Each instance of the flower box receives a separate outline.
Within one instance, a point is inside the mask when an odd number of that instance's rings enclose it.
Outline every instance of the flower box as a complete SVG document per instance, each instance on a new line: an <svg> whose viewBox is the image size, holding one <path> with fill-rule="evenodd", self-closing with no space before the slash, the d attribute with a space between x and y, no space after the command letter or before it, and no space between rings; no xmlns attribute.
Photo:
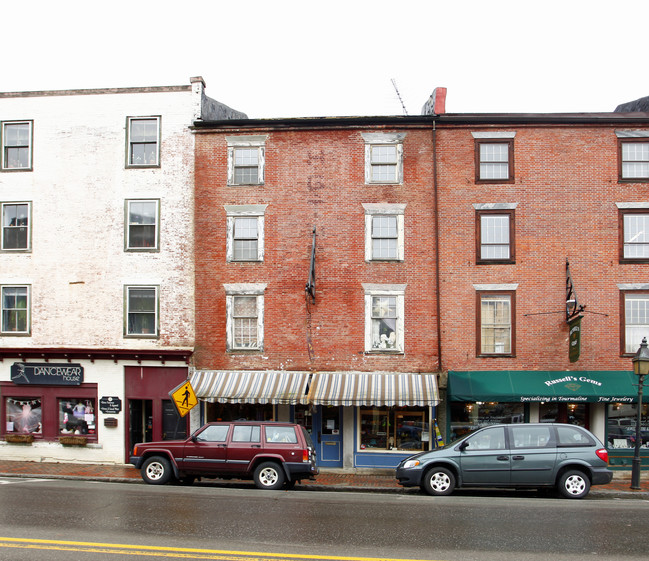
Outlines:
<svg viewBox="0 0 649 561"><path fill-rule="evenodd" d="M22 444L31 444L35 437L31 434L5 434L5 441L9 443Z"/></svg>
<svg viewBox="0 0 649 561"><path fill-rule="evenodd" d="M85 436L71 435L59 436L59 442L64 446L86 446L87 442L87 438Z"/></svg>

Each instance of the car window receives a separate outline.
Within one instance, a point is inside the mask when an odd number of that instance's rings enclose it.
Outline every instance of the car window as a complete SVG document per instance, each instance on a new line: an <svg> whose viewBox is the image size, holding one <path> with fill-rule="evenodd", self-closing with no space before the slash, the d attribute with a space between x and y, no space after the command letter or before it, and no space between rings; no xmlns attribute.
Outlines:
<svg viewBox="0 0 649 561"><path fill-rule="evenodd" d="M260 442L260 427L255 425L235 425L233 429L232 442Z"/></svg>
<svg viewBox="0 0 649 561"><path fill-rule="evenodd" d="M574 427L568 426L557 426L558 441L558 445L563 447L574 446L592 446L596 444L589 435L582 431Z"/></svg>
<svg viewBox="0 0 649 561"><path fill-rule="evenodd" d="M522 425L520 426L510 427L511 435L511 447L515 449L518 448L542 448L554 446L552 429L548 426L528 426Z"/></svg>
<svg viewBox="0 0 649 561"><path fill-rule="evenodd" d="M271 443L279 442L284 443L297 443L297 437L295 431L293 427L277 427L265 426L265 434L266 442Z"/></svg>
<svg viewBox="0 0 649 561"><path fill-rule="evenodd" d="M471 436L465 441L467 444L465 449L473 451L476 450L489 450L493 449L498 450L505 449L505 442L504 427L495 427L482 430Z"/></svg>
<svg viewBox="0 0 649 561"><path fill-rule="evenodd" d="M229 425L208 425L201 433L197 435L197 440L201 441L210 442L224 442L226 441Z"/></svg>

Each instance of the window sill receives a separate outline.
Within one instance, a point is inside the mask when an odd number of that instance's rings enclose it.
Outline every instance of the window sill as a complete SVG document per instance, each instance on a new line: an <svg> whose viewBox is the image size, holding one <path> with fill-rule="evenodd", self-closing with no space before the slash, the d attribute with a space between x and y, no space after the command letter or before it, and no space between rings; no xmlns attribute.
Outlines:
<svg viewBox="0 0 649 561"><path fill-rule="evenodd" d="M516 263L515 259L504 259L500 260L478 260L476 261L476 265L503 265L514 264Z"/></svg>
<svg viewBox="0 0 649 561"><path fill-rule="evenodd" d="M384 349L372 349L370 350L366 350L365 353L367 355L372 355L376 356L385 355L403 355L404 351L400 350Z"/></svg>
<svg viewBox="0 0 649 561"><path fill-rule="evenodd" d="M498 354L495 353L491 354L479 354L478 353L477 358L515 358L516 356L515 354L507 353L500 353Z"/></svg>
<svg viewBox="0 0 649 561"><path fill-rule="evenodd" d="M475 183L478 184L511 184L515 183L515 178L505 179L480 179L476 178Z"/></svg>

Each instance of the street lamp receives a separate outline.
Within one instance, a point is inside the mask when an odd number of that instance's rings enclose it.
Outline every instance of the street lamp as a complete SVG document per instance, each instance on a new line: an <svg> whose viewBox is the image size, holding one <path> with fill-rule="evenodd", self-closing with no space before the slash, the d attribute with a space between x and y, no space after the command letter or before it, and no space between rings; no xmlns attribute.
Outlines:
<svg viewBox="0 0 649 561"><path fill-rule="evenodd" d="M645 337L632 360L634 373L638 376L639 380L638 389L638 398L636 424L634 456L632 466L631 485L631 489L636 490L640 490L640 473L641 469L640 448L642 442L641 427L642 404L643 394L643 386L644 376L649 374L649 350L646 337Z"/></svg>

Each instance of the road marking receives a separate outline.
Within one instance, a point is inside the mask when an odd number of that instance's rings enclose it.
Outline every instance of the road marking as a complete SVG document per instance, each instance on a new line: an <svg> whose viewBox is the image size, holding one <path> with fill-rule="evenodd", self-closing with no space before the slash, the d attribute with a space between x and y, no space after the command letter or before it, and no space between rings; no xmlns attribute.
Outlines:
<svg viewBox="0 0 649 561"><path fill-rule="evenodd" d="M278 559L287 560L302 560L309 559L345 561L422 561L416 560L391 558L383 557L358 557L319 555L308 555L281 553L254 552L171 547L87 542L0 537L0 547L11 548L84 552L130 555L152 556L178 558L250 561L274 561Z"/></svg>
<svg viewBox="0 0 649 561"><path fill-rule="evenodd" d="M0 479L0 484L8 484L24 482L38 482L53 481L52 479L40 478L10 478L8 479Z"/></svg>

